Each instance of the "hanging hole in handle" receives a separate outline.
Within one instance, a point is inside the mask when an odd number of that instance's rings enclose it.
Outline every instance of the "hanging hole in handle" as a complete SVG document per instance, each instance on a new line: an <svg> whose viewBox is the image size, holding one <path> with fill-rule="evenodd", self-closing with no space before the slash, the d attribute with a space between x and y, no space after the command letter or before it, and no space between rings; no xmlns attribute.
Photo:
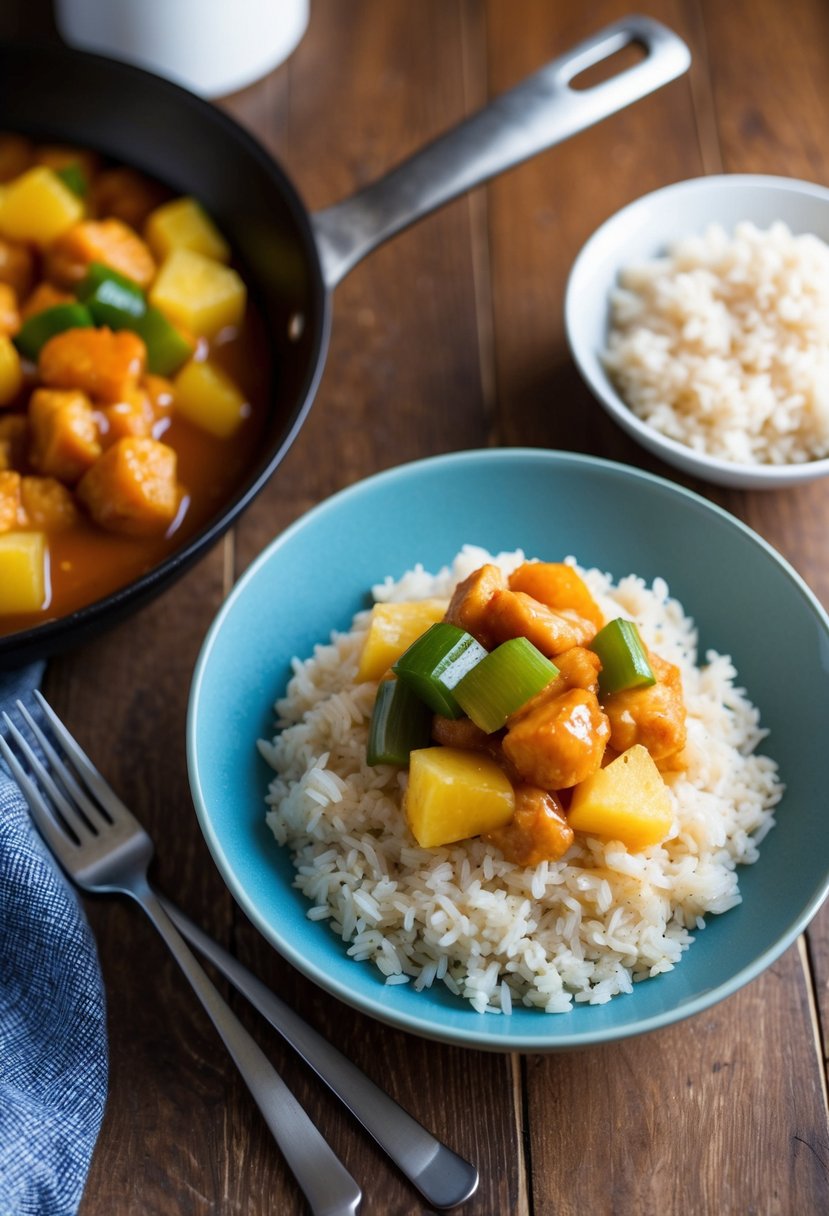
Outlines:
<svg viewBox="0 0 829 1216"><path fill-rule="evenodd" d="M614 77L618 76L636 66L648 57L648 48L636 39L631 39L601 59L581 69L575 76L568 80L568 87L578 92L586 91L595 87Z"/></svg>

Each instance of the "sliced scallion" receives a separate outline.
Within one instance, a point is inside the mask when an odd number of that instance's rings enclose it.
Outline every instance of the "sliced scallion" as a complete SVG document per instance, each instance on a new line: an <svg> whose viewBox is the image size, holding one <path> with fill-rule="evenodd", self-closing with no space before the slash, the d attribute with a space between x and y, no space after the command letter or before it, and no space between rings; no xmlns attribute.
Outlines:
<svg viewBox="0 0 829 1216"><path fill-rule="evenodd" d="M485 732L492 733L503 727L508 717L549 684L558 674L558 668L548 659L525 637L517 637L502 643L467 674L455 690L455 697L468 717Z"/></svg>
<svg viewBox="0 0 829 1216"><path fill-rule="evenodd" d="M452 691L459 683L488 653L467 631L444 620L433 625L408 648L392 668L398 678L414 691L434 712L450 718L460 718L463 712Z"/></svg>
<svg viewBox="0 0 829 1216"><path fill-rule="evenodd" d="M599 676L599 696L607 696L621 691L654 685L656 680L635 622L622 618L617 618L612 620L597 633L590 644L590 649L600 657L602 667Z"/></svg>
<svg viewBox="0 0 829 1216"><path fill-rule="evenodd" d="M369 730L367 749L367 763L372 766L379 764L408 765L411 751L429 746L431 739L431 711L414 691L398 680L384 680L379 685Z"/></svg>

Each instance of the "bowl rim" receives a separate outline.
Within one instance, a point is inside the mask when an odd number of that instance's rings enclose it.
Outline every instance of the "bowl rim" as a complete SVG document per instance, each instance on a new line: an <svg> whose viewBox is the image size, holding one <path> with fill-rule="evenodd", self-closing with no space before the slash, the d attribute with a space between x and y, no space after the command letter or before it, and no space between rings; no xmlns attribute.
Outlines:
<svg viewBox="0 0 829 1216"><path fill-rule="evenodd" d="M502 1019L482 1020L481 1031L437 1025L429 1017L425 1005L423 1016L386 1008L371 997L357 993L324 972L267 921L234 873L209 810L199 776L197 729L201 695L213 649L227 621L259 571L312 522L338 510L340 504L403 477L417 477L419 470L440 466L449 471L463 464L533 461L547 463L552 469L564 462L579 467L621 474L635 481L654 484L714 513L767 554L807 600L829 638L829 614L796 570L772 545L731 513L697 493L663 477L621 463L583 454L521 447L475 449L425 458L390 468L349 485L308 510L268 544L240 576L208 630L194 668L188 700L186 728L186 755L191 794L200 828L225 885L252 924L279 955L319 987L357 1011L397 1029L440 1042L488 1051L555 1052L627 1039L680 1022L717 1004L757 977L788 949L817 913L829 893L829 866L811 898L779 937L726 982L704 992L678 1009L660 1011L627 1026L567 1031L565 1021L556 1019L556 1036L552 1041L541 1011L538 1030L499 1036L488 1031L487 1026Z"/></svg>
<svg viewBox="0 0 829 1216"><path fill-rule="evenodd" d="M569 350L578 370L592 392L618 423L644 446L674 465L720 484L737 488L782 488L787 485L804 483L829 474L829 457L779 465L737 462L702 453L666 435L638 417L613 386L610 378L600 373L600 356L576 338L578 327L575 322L579 281L596 248L617 227L623 228L638 211L645 211L654 204L666 205L678 194L722 194L743 189L813 198L829 205L829 187L805 180L780 175L725 173L682 179L639 196L606 218L581 246L568 275L564 295L564 323Z"/></svg>

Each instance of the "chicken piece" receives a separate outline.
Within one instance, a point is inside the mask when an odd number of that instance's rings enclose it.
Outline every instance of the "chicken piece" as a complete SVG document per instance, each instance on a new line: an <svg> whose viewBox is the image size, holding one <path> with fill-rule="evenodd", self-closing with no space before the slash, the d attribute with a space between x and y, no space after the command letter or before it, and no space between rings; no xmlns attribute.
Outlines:
<svg viewBox="0 0 829 1216"><path fill-rule="evenodd" d="M31 290L35 274L33 253L24 245L10 240L0 239L0 282L6 283L14 289L18 300L25 298Z"/></svg>
<svg viewBox="0 0 829 1216"><path fill-rule="evenodd" d="M574 840L574 833L568 824L560 802L553 793L527 784L520 784L515 789L515 808L512 819L508 823L485 834L484 839L498 847L507 861L522 866L534 866L545 860L556 860L564 855Z"/></svg>
<svg viewBox="0 0 829 1216"><path fill-rule="evenodd" d="M436 713L432 719L431 737L434 742L441 745L468 750L487 750L489 735L468 718L450 719Z"/></svg>
<svg viewBox="0 0 829 1216"><path fill-rule="evenodd" d="M514 720L510 720L503 742L504 754L526 782L550 790L566 789L582 781L600 766L604 750L610 736L610 725L594 693L584 689L577 688L536 700L534 706Z"/></svg>
<svg viewBox="0 0 829 1216"><path fill-rule="evenodd" d="M535 562L525 562L509 576L509 586L511 590L525 593L554 610L570 609L591 622L598 630L604 623L604 617L581 576L570 566L565 563Z"/></svg>
<svg viewBox="0 0 829 1216"><path fill-rule="evenodd" d="M53 242L46 253L45 266L47 277L59 286L71 288L83 279L91 262L102 263L125 275L142 287L148 287L156 274L156 263L146 243L129 227L118 219L110 218L102 220L83 220L73 225Z"/></svg>
<svg viewBox="0 0 829 1216"><path fill-rule="evenodd" d="M83 390L92 397L113 403L127 398L143 374L146 361L146 348L142 339L132 332L125 330L114 333L106 327L70 329L56 335L47 341L41 349L38 364L39 375L43 383L55 388Z"/></svg>
<svg viewBox="0 0 829 1216"><path fill-rule="evenodd" d="M11 469L20 470L24 465L28 443L28 422L26 416L19 414L9 414L0 418L0 470Z"/></svg>
<svg viewBox="0 0 829 1216"><path fill-rule="evenodd" d="M21 478L21 502L27 524L42 531L54 532L66 529L78 521L79 515L72 493L65 485L51 477L33 476L29 475Z"/></svg>
<svg viewBox="0 0 829 1216"><path fill-rule="evenodd" d="M151 436L155 419L155 415L149 395L141 388L135 388L128 393L126 399L107 406L102 410L103 428L102 440L105 447L121 438L132 436L146 437Z"/></svg>
<svg viewBox="0 0 829 1216"><path fill-rule="evenodd" d="M176 477L176 454L173 449L151 438L127 437L119 440L106 450L84 476L78 486L77 494L97 524L110 531L131 536L146 536L164 533L175 518L181 499L181 490Z"/></svg>
<svg viewBox="0 0 829 1216"><path fill-rule="evenodd" d="M19 176L29 168L33 161L33 148L29 139L14 133L4 132L0 136L0 182L7 182Z"/></svg>
<svg viewBox="0 0 829 1216"><path fill-rule="evenodd" d="M91 402L86 394L80 391L38 389L32 394L29 407L30 431L31 439L29 455L32 466L43 475L54 477L69 485L74 484L98 458L101 452L97 426Z"/></svg>
<svg viewBox="0 0 829 1216"><path fill-rule="evenodd" d="M484 626L491 643L496 645L515 637L526 637L543 654L554 661L557 655L575 646L585 646L595 635L596 629L592 622L570 609L555 611L524 592L507 590L496 591L487 603L484 615Z"/></svg>
<svg viewBox="0 0 829 1216"><path fill-rule="evenodd" d="M559 670L559 680L563 681L564 689L579 688L588 690L598 696L598 678L601 668L601 661L594 652L581 646L575 646L556 655L555 663Z"/></svg>
<svg viewBox="0 0 829 1216"><path fill-rule="evenodd" d="M168 198L168 193L164 188L131 169L118 167L101 171L94 180L90 193L90 204L94 214L101 218L116 218L137 231L142 229L145 221L151 212Z"/></svg>
<svg viewBox="0 0 829 1216"><path fill-rule="evenodd" d="M649 649L648 658L657 682L649 687L625 690L606 697L602 705L610 723L611 733L610 742L615 751L621 753L638 743L644 745L653 759L661 764L683 750L686 740L686 715L680 669Z"/></svg>
<svg viewBox="0 0 829 1216"><path fill-rule="evenodd" d="M144 378L143 383L153 414L154 423L165 423L165 429L173 409L174 401L174 394L172 382L167 378L153 374L147 374Z"/></svg>
<svg viewBox="0 0 829 1216"><path fill-rule="evenodd" d="M39 313L63 303L75 302L75 298L71 293L60 290L44 280L37 285L33 291L26 298L20 311L21 320L25 321Z"/></svg>
<svg viewBox="0 0 829 1216"><path fill-rule="evenodd" d="M21 320L16 293L9 284L0 282L0 334L12 337L19 331Z"/></svg>
<svg viewBox="0 0 829 1216"><path fill-rule="evenodd" d="M444 619L467 631L486 649L491 649L493 644L486 621L489 602L495 593L506 589L506 580L499 568L492 564L486 564L475 571L457 586L452 596Z"/></svg>
<svg viewBox="0 0 829 1216"><path fill-rule="evenodd" d="M21 500L21 479L20 474L12 470L0 471L0 533L8 532L20 526L24 521Z"/></svg>

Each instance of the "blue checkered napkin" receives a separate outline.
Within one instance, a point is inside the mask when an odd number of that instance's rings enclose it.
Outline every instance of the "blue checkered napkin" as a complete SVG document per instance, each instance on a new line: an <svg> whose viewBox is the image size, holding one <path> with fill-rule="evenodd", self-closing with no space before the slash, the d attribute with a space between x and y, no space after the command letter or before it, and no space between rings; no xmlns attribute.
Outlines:
<svg viewBox="0 0 829 1216"><path fill-rule="evenodd" d="M25 802L0 761L0 1213L7 1216L66 1216L77 1211L103 1114L107 1084L107 1047L104 994L94 940L75 893L52 861L30 823ZM17 673L0 674L0 709L8 709L40 680L43 665L37 664Z"/></svg>

